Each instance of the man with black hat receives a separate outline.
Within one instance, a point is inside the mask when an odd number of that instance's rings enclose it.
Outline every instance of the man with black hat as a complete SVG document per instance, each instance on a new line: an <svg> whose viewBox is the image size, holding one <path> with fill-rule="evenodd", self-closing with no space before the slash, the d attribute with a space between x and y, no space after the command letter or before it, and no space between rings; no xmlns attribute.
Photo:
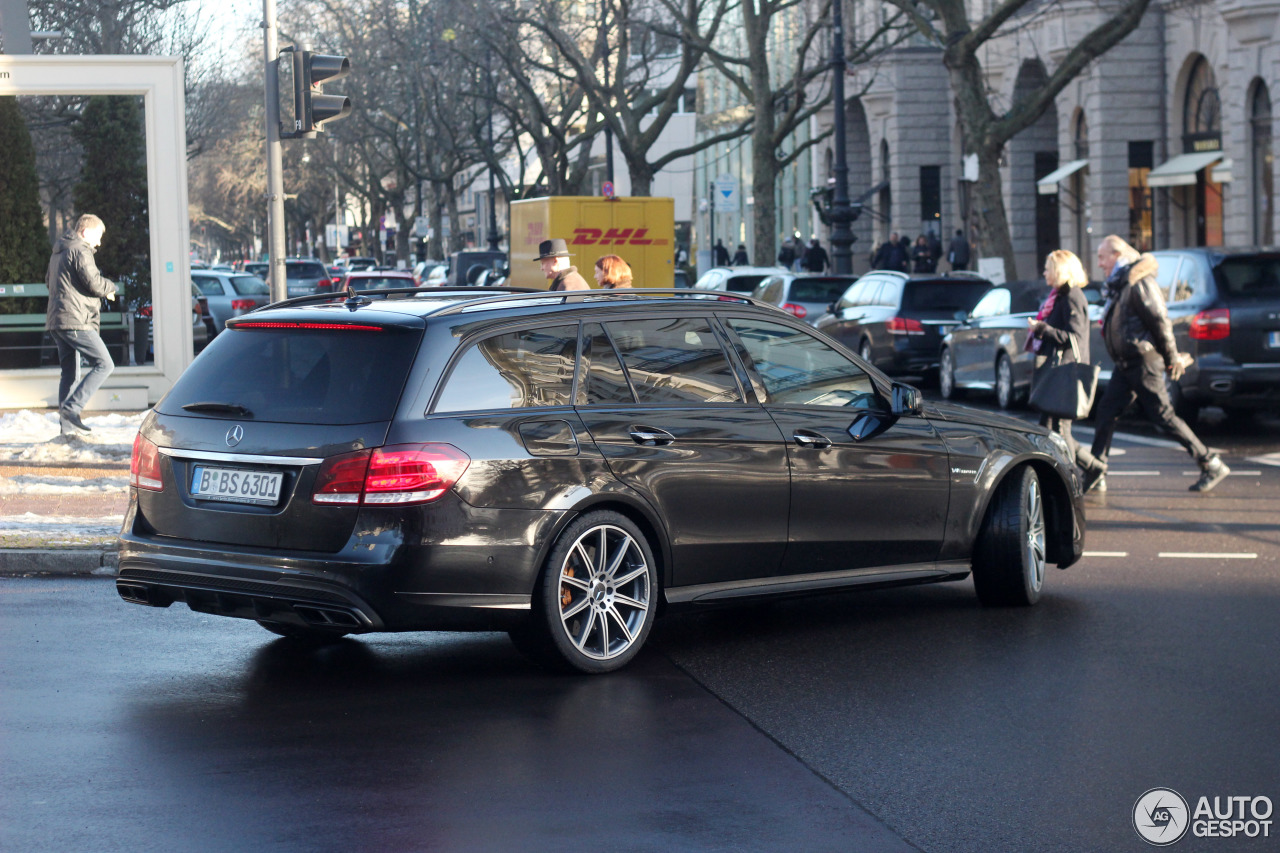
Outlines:
<svg viewBox="0 0 1280 853"><path fill-rule="evenodd" d="M542 272L551 282L549 290L553 291L590 289L586 281L569 262L570 255L567 249L567 242L561 238L542 241L539 245L539 255L535 260L540 263Z"/></svg>

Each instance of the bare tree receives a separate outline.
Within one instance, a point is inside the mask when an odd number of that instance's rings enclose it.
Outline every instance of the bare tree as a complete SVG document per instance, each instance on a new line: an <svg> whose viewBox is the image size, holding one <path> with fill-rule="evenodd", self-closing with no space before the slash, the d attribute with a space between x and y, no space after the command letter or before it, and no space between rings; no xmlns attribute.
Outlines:
<svg viewBox="0 0 1280 853"><path fill-rule="evenodd" d="M1001 152L1012 138L1035 123L1054 102L1059 93L1089 65L1136 29L1152 0L1113 0L1098 5L1104 19L1065 55L1043 85L1019 94L1006 111L996 111L980 56L982 48L1012 25L1017 17L1038 7L1040 0L1004 0L993 5L988 15L972 21L968 4L960 0L888 0L911 18L913 25L927 39L943 49L943 61L949 75L965 151L978 155L979 171L974 197L978 226L987 254L1003 257L1006 277L1013 280L1017 274L999 167Z"/></svg>

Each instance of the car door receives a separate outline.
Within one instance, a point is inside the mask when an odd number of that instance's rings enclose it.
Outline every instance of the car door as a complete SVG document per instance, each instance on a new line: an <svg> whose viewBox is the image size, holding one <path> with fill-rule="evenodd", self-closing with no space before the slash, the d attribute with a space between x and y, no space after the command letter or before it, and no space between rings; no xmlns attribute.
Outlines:
<svg viewBox="0 0 1280 853"><path fill-rule="evenodd" d="M861 570L874 572L888 566L928 563L937 558L944 531L949 498L949 470L947 448L927 419L919 416L893 416L885 396L886 382L877 380L856 361L821 340L790 325L754 318L727 316L723 320L748 358L764 395L764 406L786 438L792 475L789 523L783 573L794 575Z"/></svg>
<svg viewBox="0 0 1280 853"><path fill-rule="evenodd" d="M819 324L819 328L853 350L857 350L861 342L862 324L874 302L884 280L881 276L870 274L864 276L839 300L830 318Z"/></svg>
<svg viewBox="0 0 1280 853"><path fill-rule="evenodd" d="M985 295L976 306L966 321L952 332L952 350L957 385L968 387L991 387L994 379L995 335L992 319L1009 315L1011 295L1007 288L995 288Z"/></svg>
<svg viewBox="0 0 1280 853"><path fill-rule="evenodd" d="M583 381L579 385L578 411L614 475L643 495L660 514L668 532L672 555L671 586L723 583L770 576L778 571L786 543L789 490L787 450L777 426L760 405L748 400L708 316L642 316L586 325L583 331Z"/></svg>

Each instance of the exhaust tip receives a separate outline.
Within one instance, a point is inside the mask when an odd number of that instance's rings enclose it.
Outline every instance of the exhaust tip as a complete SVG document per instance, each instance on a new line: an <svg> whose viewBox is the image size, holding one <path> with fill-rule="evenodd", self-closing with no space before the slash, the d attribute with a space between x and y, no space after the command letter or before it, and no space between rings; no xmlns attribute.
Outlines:
<svg viewBox="0 0 1280 853"><path fill-rule="evenodd" d="M1216 393L1230 393L1233 389L1234 384L1232 380L1228 379L1215 379L1209 383L1210 389Z"/></svg>
<svg viewBox="0 0 1280 853"><path fill-rule="evenodd" d="M312 625L324 627L359 628L363 625L354 614L344 610L295 605L293 609L303 620Z"/></svg>
<svg viewBox="0 0 1280 853"><path fill-rule="evenodd" d="M120 580L116 584L118 593L123 600L145 606L166 607L172 603L172 599L160 596L147 585Z"/></svg>

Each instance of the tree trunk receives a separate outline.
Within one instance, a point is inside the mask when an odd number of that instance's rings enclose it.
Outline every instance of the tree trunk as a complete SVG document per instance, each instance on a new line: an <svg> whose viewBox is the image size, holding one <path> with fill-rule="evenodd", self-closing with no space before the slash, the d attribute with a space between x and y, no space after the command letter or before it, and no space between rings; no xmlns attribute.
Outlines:
<svg viewBox="0 0 1280 853"><path fill-rule="evenodd" d="M753 148L752 157L752 184L753 204L750 209L753 237L753 263L757 266L771 266L776 263L777 249L776 167L773 148L772 129L766 126L762 107L757 107L756 122L752 135Z"/></svg>
<svg viewBox="0 0 1280 853"><path fill-rule="evenodd" d="M985 149L979 152L979 179L973 189L973 205L976 216L977 239L976 246L980 254L987 257L999 257L1003 259L1006 281L1015 281L1018 277L1003 194L1002 181L999 166L999 149Z"/></svg>

